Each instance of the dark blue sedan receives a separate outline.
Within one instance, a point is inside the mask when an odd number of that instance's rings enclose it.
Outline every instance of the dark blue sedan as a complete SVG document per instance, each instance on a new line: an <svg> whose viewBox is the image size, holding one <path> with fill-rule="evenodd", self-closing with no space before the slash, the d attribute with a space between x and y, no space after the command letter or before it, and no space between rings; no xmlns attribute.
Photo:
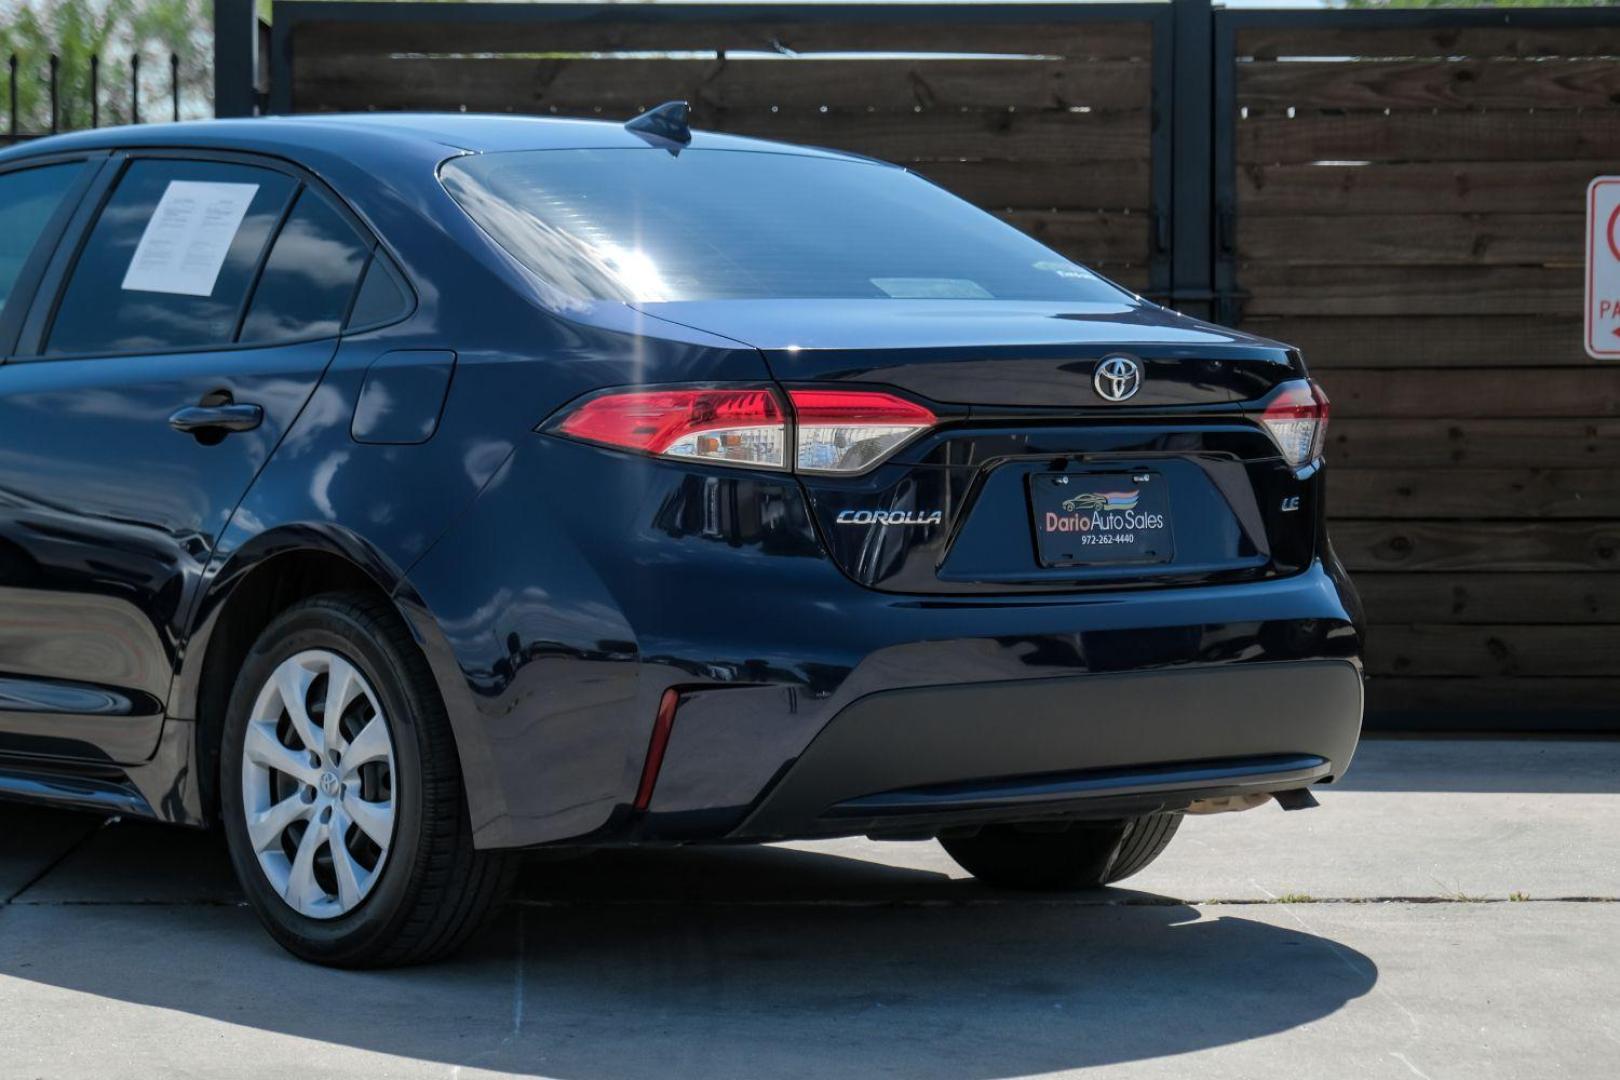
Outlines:
<svg viewBox="0 0 1620 1080"><path fill-rule="evenodd" d="M691 131L674 105L627 124L462 116L315 117L113 129L47 139L0 154L0 795L224 830L243 890L273 935L301 957L349 967L421 962L455 949L498 901L518 851L858 835L940 841L959 864L996 887L1062 889L1119 881L1159 855L1185 813L1311 803L1307 788L1342 776L1358 738L1362 707L1359 605L1324 535L1321 454L1329 404L1291 348L1183 317L1144 301L905 170L851 155Z"/></svg>

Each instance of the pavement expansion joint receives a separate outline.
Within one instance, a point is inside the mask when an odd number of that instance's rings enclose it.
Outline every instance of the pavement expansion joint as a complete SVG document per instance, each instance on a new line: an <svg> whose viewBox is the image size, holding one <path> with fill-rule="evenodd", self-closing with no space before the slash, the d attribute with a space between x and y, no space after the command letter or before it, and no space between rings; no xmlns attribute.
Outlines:
<svg viewBox="0 0 1620 1080"><path fill-rule="evenodd" d="M1077 907L1184 907L1411 904L1416 905L1469 904L1607 904L1620 902L1620 896L1555 896L1537 897L1413 895L1384 895L1363 897L1190 898L1136 896L1119 898L1035 898L1031 897L951 899L933 898L879 899L622 899L555 900L527 899L512 901L512 906L547 909L618 907L750 907L947 908L1009 906Z"/></svg>

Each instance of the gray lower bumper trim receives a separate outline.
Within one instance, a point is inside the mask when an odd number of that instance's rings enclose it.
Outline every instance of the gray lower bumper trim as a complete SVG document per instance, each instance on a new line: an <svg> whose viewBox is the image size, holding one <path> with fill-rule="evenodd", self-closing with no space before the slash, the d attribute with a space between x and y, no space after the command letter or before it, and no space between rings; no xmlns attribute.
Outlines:
<svg viewBox="0 0 1620 1080"><path fill-rule="evenodd" d="M1357 666L1336 660L1269 663L882 691L856 701L833 718L733 835L739 838L810 836L860 830L856 824L892 814L908 818L961 811L942 788L955 788L962 800L984 799L995 790L997 805L1015 813L1021 804L1103 802L1158 792L1229 789L1276 790L1343 774L1359 737L1363 687ZM1200 775L1206 769L1263 774L1257 782ZM920 802L943 796L947 803L926 808Z"/></svg>

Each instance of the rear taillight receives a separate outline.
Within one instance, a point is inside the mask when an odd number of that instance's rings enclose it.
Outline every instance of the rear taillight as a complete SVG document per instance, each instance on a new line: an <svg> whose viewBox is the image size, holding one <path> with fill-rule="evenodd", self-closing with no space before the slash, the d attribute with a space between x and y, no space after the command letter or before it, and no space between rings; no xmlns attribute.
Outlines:
<svg viewBox="0 0 1620 1080"><path fill-rule="evenodd" d="M912 402L884 392L800 389L789 392L797 424L796 464L798 471L847 474L862 472L886 458L914 436L933 427L937 418L931 410Z"/></svg>
<svg viewBox="0 0 1620 1080"><path fill-rule="evenodd" d="M776 395L767 389L721 389L705 388L617 392L592 397L568 412L549 429L574 438L653 455L735 465L781 469L786 467L787 421Z"/></svg>
<svg viewBox="0 0 1620 1080"><path fill-rule="evenodd" d="M709 387L609 392L586 399L546 425L545 430L577 439L657 456L750 467L787 468L789 441L797 444L794 459L798 471L850 475L862 472L886 459L915 436L933 427L938 418L930 409L887 392L807 389L790 390L791 418L773 391L761 388L717 388Z"/></svg>
<svg viewBox="0 0 1620 1080"><path fill-rule="evenodd" d="M1322 453L1330 409L1329 399L1315 381L1295 380L1280 385L1265 406L1261 420L1289 464L1297 467L1315 460Z"/></svg>

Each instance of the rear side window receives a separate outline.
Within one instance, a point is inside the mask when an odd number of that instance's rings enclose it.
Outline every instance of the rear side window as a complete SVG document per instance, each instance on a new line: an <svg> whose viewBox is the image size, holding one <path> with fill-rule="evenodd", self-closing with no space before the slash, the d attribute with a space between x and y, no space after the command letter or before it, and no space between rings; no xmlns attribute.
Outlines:
<svg viewBox="0 0 1620 1080"><path fill-rule="evenodd" d="M52 325L45 351L54 355L104 355L229 345L233 339L262 255L296 188L296 181L283 173L233 163L173 160L137 160L129 166L94 227L78 259Z"/></svg>
<svg viewBox="0 0 1620 1080"><path fill-rule="evenodd" d="M23 268L44 230L83 168L82 161L24 169L0 175L0 313L4 312Z"/></svg>
<svg viewBox="0 0 1620 1080"><path fill-rule="evenodd" d="M255 293L239 340L245 344L335 336L341 329L369 255L369 246L363 243L344 218L320 196L307 189L299 195L297 203L277 237Z"/></svg>
<svg viewBox="0 0 1620 1080"><path fill-rule="evenodd" d="M378 251L368 268L348 320L348 327L355 329L374 327L400 319L410 312L411 300L387 257Z"/></svg>

